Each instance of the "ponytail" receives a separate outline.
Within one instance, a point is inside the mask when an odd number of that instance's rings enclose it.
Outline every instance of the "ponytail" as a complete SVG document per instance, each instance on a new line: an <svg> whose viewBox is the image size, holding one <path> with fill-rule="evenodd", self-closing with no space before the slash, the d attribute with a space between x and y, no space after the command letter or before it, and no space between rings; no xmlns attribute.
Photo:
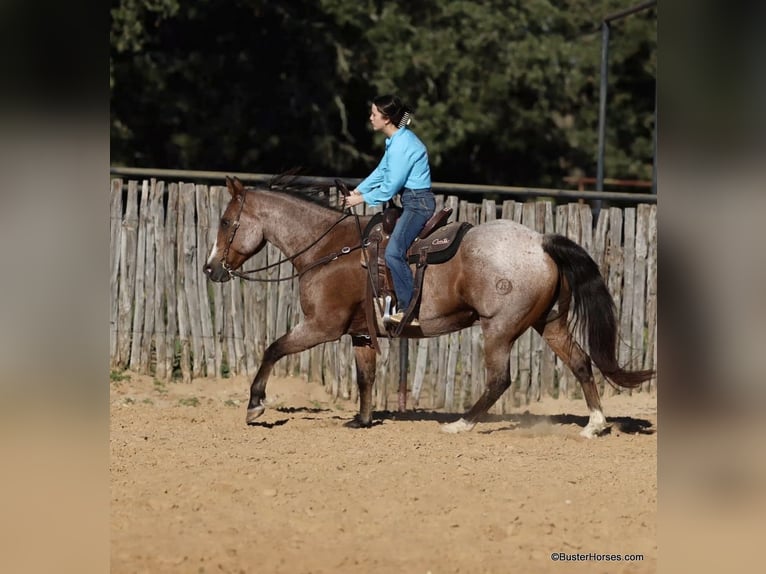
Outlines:
<svg viewBox="0 0 766 574"><path fill-rule="evenodd" d="M411 117L413 112L411 108L403 103L399 97L392 95L383 95L375 98L372 103L377 107L380 112L399 128L410 125L412 119Z"/></svg>

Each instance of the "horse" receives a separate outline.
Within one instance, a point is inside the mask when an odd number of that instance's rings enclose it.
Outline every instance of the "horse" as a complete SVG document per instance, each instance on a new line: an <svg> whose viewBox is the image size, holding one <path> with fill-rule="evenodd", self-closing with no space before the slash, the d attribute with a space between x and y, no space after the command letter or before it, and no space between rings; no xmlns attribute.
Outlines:
<svg viewBox="0 0 766 574"><path fill-rule="evenodd" d="M580 245L559 234L542 234L513 221L498 218L468 229L454 257L444 263L429 266L425 274L419 316L421 337L435 337L480 324L483 335L487 386L474 405L455 421L440 425L444 433L470 432L511 384L510 353L515 340L530 327L536 330L581 384L589 415L588 423L579 434L590 439L609 431L592 370L592 360L610 384L633 389L654 376L654 370L627 370L618 365L616 356L617 326L615 303L594 260ZM246 188L239 179L226 177L226 184L231 197L221 217L216 240L203 267L204 274L215 283L241 276L240 266L270 242L291 262L298 276L302 321L267 347L251 385L245 423L252 425L265 411L266 386L274 364L284 356L300 352L349 334L352 341L359 394L359 412L346 426L364 428L372 426L372 394L376 369L376 351L370 343L370 328L365 316L365 299L369 277L358 256L348 256L361 248L361 232L371 216L352 217L351 211L279 181ZM574 338L580 332L590 352L589 356Z"/></svg>

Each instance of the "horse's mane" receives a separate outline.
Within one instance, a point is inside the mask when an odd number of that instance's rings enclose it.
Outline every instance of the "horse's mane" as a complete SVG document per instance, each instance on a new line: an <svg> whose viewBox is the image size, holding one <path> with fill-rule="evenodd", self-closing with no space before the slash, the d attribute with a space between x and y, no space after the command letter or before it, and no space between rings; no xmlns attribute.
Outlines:
<svg viewBox="0 0 766 574"><path fill-rule="evenodd" d="M343 207L337 203L337 194L330 192L331 185L300 181L302 178L294 171L290 171L275 176L268 182L267 186L268 190L289 195L305 201L319 205L338 212L343 212Z"/></svg>

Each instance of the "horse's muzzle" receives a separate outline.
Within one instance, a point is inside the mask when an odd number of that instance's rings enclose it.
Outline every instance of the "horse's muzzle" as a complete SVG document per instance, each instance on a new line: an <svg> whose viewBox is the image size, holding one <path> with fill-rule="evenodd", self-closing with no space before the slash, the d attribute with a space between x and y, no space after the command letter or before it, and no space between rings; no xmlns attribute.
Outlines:
<svg viewBox="0 0 766 574"><path fill-rule="evenodd" d="M216 264L206 263L203 267L203 272L207 275L210 280L217 282L225 282L231 279L231 275L223 266L220 262L214 263Z"/></svg>

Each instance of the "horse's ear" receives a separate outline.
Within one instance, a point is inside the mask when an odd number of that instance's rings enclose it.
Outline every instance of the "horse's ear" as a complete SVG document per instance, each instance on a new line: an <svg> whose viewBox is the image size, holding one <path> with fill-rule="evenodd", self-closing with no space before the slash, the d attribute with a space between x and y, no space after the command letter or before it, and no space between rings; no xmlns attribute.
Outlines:
<svg viewBox="0 0 766 574"><path fill-rule="evenodd" d="M229 176L225 176L226 185L230 194L231 194L233 198L235 195L234 181Z"/></svg>
<svg viewBox="0 0 766 574"><path fill-rule="evenodd" d="M233 198L244 194L245 189L243 183L236 177L232 178L228 176L225 177L226 183L229 192Z"/></svg>

